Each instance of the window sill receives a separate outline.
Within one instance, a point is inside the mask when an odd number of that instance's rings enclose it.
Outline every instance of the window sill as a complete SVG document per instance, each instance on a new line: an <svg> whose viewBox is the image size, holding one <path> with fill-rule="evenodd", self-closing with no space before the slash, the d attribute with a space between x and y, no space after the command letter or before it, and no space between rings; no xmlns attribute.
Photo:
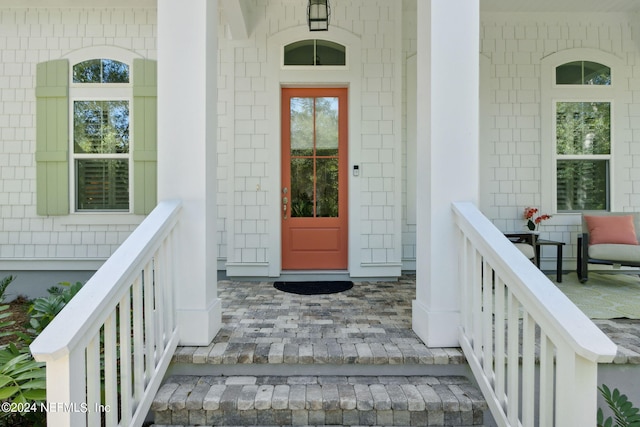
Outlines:
<svg viewBox="0 0 640 427"><path fill-rule="evenodd" d="M128 213L73 213L65 216L57 218L57 222L61 225L139 225L144 220L145 216Z"/></svg>

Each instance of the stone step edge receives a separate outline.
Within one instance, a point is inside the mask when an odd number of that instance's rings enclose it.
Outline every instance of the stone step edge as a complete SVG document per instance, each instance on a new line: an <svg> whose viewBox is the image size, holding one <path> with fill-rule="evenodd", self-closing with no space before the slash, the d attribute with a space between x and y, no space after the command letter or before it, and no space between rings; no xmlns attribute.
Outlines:
<svg viewBox="0 0 640 427"><path fill-rule="evenodd" d="M155 423L170 425L208 424L223 425L245 424L250 425L285 425L289 424L302 425L326 424L347 425L355 424L374 425L482 425L484 411L487 406L479 391L464 377L432 377L428 376L396 377L316 377L312 376L268 377L238 376L234 377L208 376L176 376L168 379L158 392L151 408L155 415Z"/></svg>
<svg viewBox="0 0 640 427"><path fill-rule="evenodd" d="M466 364L466 359L460 348L429 348L420 344L363 343L330 345L322 344L255 343L236 343L222 342L203 347L188 346L178 347L171 362L178 363L209 364L340 364L385 365L420 364L429 365Z"/></svg>

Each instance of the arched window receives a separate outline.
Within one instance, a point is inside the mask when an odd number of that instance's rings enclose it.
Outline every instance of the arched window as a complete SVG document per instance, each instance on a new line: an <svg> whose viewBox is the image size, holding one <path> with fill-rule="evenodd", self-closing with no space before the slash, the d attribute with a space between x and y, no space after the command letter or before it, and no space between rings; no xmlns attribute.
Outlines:
<svg viewBox="0 0 640 427"><path fill-rule="evenodd" d="M111 59L91 59L74 65L72 79L73 83L129 83L129 65L125 63Z"/></svg>
<svg viewBox="0 0 640 427"><path fill-rule="evenodd" d="M611 68L607 65L585 59L563 63L555 67L551 92L551 106L552 118L551 135L553 148L555 195L554 203L556 212L567 212L597 210L609 210L611 202L611 167L613 138L612 123L614 93L611 88L612 82Z"/></svg>
<svg viewBox="0 0 640 427"><path fill-rule="evenodd" d="M284 48L284 66L346 66L346 47L340 44L325 40L307 39L288 44Z"/></svg>
<svg viewBox="0 0 640 427"><path fill-rule="evenodd" d="M71 171L75 211L129 211L130 199L130 134L129 130L132 90L129 84L129 65L112 59L99 58L84 61L73 65L72 82L70 89L72 124ZM126 85L122 90L114 91L113 84Z"/></svg>

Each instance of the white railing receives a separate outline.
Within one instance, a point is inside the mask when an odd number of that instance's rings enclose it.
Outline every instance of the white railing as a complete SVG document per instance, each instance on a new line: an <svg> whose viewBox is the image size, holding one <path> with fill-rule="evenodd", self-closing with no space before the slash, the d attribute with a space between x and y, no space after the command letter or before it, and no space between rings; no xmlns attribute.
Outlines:
<svg viewBox="0 0 640 427"><path fill-rule="evenodd" d="M47 423L49 427L112 426L141 426L145 418L178 343L174 301L174 285L178 272L175 265L174 244L177 224L181 208L177 200L160 203L104 264L30 346L36 360L46 362L47 400Z"/></svg>
<svg viewBox="0 0 640 427"><path fill-rule="evenodd" d="M493 416L499 426L587 427L596 425L597 399L597 363L611 362L616 354L616 346L542 273L471 203L453 203L453 209L456 223L460 230L461 317L460 344L487 401Z"/></svg>

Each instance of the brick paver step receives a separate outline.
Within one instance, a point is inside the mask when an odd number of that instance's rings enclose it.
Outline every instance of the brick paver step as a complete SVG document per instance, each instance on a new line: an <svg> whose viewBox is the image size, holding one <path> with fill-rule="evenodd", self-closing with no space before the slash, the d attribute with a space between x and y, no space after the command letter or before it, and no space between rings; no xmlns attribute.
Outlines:
<svg viewBox="0 0 640 427"><path fill-rule="evenodd" d="M432 365L465 364L466 360L460 348L429 348L417 339L400 339L386 343L341 342L337 340L302 344L294 343L257 343L253 342L237 343L222 342L214 343L207 347L179 347L174 355L173 362L180 363L225 365L246 364L303 364L366 365L394 365L409 364Z"/></svg>
<svg viewBox="0 0 640 427"><path fill-rule="evenodd" d="M482 426L486 404L480 393L465 377L453 376L211 376L175 376L167 379L157 394L152 406L156 425L262 426L305 425L459 426Z"/></svg>

